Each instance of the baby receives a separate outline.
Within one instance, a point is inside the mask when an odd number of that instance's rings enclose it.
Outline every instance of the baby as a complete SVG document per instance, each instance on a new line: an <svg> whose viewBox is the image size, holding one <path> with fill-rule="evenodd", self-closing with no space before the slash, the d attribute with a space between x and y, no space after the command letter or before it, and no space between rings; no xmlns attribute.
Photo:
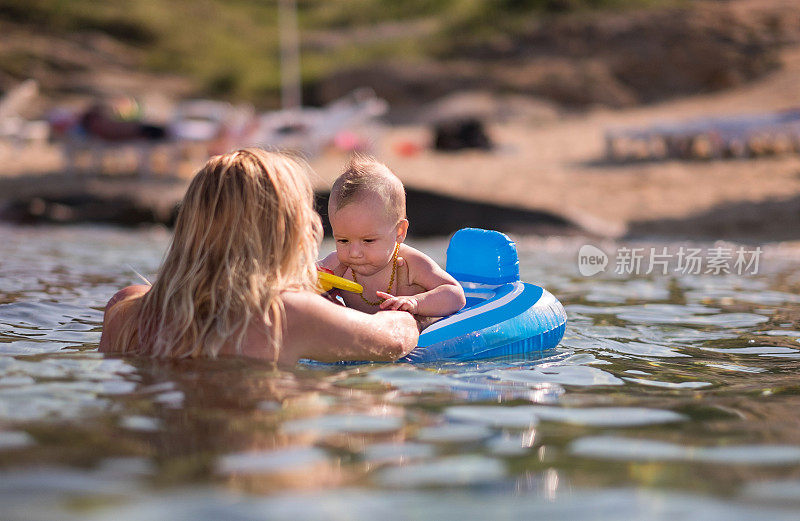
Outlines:
<svg viewBox="0 0 800 521"><path fill-rule="evenodd" d="M363 294L341 292L347 306L369 313L374 313L380 310L403 310L420 317L442 317L460 310L465 304L464 292L456 280L423 253L404 244L409 224L406 215L405 191L401 181L382 163L367 157L355 157L350 163L343 174L334 182L329 200L328 213L337 249L320 262L321 267L332 270L335 275L351 279L364 287Z"/></svg>

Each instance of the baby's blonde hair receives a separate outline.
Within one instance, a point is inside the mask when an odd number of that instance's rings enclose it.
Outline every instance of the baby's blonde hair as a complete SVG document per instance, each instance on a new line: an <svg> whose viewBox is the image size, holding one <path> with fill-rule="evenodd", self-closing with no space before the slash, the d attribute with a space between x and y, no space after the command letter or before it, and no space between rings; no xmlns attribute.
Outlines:
<svg viewBox="0 0 800 521"><path fill-rule="evenodd" d="M313 192L304 167L287 155L250 148L211 158L192 180L181 205L172 241L155 283L142 300L134 330L122 338L124 344L119 351L162 357L215 357L229 340L234 340L235 351L240 354L248 326L255 321L262 321L271 327L276 360L280 345L283 310L279 292L288 289L314 290L317 278L315 265L321 236L321 222L313 207Z"/></svg>
<svg viewBox="0 0 800 521"><path fill-rule="evenodd" d="M382 202L388 217L398 222L406 217L406 200L405 191L402 183L392 171L384 164L369 156L358 155L351 158L344 172L337 178L332 187L329 202L329 216L350 203L356 201L365 193L372 193L378 196Z"/></svg>

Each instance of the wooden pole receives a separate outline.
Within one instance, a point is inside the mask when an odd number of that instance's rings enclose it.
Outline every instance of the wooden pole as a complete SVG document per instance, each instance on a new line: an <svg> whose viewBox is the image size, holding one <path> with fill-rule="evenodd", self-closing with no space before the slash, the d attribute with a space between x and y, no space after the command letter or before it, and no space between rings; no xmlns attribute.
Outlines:
<svg viewBox="0 0 800 521"><path fill-rule="evenodd" d="M283 109L296 109L302 107L300 55L299 35L296 0L279 0L278 6L279 10L279 24L280 46L281 100Z"/></svg>

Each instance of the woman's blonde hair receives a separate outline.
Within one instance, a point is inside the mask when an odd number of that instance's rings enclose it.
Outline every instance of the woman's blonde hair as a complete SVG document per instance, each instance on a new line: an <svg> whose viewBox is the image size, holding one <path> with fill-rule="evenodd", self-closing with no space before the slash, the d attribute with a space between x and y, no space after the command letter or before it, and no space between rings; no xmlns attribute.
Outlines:
<svg viewBox="0 0 800 521"><path fill-rule="evenodd" d="M193 179L183 199L176 223L173 238L155 283L143 298L134 330L120 336L125 344L120 351L162 357L215 357L226 344L233 339L236 352L241 353L243 341L251 323L261 321L271 327L276 360L280 345L283 314L280 292L287 289L314 290L317 279L315 264L322 233L320 219L313 207L313 192L304 167L296 160L284 154L249 148L211 158Z"/></svg>

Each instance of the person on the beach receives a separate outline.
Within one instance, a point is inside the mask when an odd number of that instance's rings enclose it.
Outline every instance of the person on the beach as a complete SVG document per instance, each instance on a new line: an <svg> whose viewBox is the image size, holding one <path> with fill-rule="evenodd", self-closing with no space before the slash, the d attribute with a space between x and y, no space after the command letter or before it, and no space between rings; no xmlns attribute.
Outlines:
<svg viewBox="0 0 800 521"><path fill-rule="evenodd" d="M345 171L333 184L328 205L328 213L337 249L319 264L336 275L350 279L364 287L363 294L342 291L341 295L347 306L369 313L374 313L380 310L402 310L420 317L443 317L460 310L465 304L465 295L458 282L426 255L404 243L409 225L406 215L405 191L401 181L383 164L369 157L357 156L350 162Z"/></svg>
<svg viewBox="0 0 800 521"><path fill-rule="evenodd" d="M211 158L193 179L182 201L171 244L153 285L128 286L113 296L106 306L100 345L101 352L143 355L159 358L188 358L236 355L265 359L290 366L303 357L328 362L343 360L395 360L415 348L419 332L415 319L407 313L397 311L370 315L332 303L318 295L316 261L321 234L320 218L313 208L313 191L302 165L284 154L247 149Z"/></svg>

